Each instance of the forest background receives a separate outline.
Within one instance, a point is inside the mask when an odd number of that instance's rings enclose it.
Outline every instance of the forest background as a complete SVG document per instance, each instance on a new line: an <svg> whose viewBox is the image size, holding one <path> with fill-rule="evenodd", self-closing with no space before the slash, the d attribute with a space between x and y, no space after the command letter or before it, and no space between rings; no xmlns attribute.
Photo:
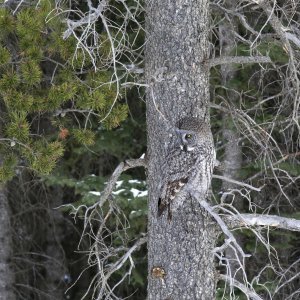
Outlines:
<svg viewBox="0 0 300 300"><path fill-rule="evenodd" d="M42 1L4 1L0 8L0 178L1 261L5 262L0 271L0 282L7 299L95 299L102 283L120 298L145 299L147 292L147 247L145 241L147 230L147 192L145 171L141 168L131 169L119 177L109 201L99 209L95 209L110 176L118 165L128 159L141 157L146 151L145 85L143 79L143 56L145 11L138 1L111 1L104 19L94 8L106 1ZM255 6L240 5L243 15L233 10L234 2L211 2L211 33L210 48L212 58L223 54L240 57L238 61L211 64L210 88L211 100L211 125L220 166L213 181L213 198L216 203L227 203L241 212L269 213L299 219L299 127L298 120L299 100L292 95L286 96L294 83L286 75L290 67L291 53L295 68L299 67L299 39L292 45L296 48L292 52L281 44L272 27L265 22L269 19ZM299 233L286 230L261 229L261 237L250 230L242 229L236 233L239 241L251 256L247 262L247 276L252 279L251 287L264 299L297 299L299 291ZM293 25L299 19L299 7L274 1L277 17ZM220 281L217 291L218 299L227 298L245 299L239 289L232 290ZM260 30L263 36L251 43L238 41L238 37L246 38ZM265 235L270 248L258 243ZM236 36L230 36L230 25L235 28ZM240 59L249 56L257 58L251 61ZM273 267L280 260L280 268ZM249 184L241 187L241 181ZM87 14L91 19L85 23ZM219 265L221 273L225 266Z"/></svg>

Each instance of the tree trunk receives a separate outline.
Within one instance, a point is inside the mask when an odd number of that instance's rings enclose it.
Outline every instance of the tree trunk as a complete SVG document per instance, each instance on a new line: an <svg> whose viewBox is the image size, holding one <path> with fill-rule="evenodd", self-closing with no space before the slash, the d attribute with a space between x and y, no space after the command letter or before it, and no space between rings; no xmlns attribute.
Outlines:
<svg viewBox="0 0 300 300"><path fill-rule="evenodd" d="M67 269L65 265L65 255L64 250L61 244L64 238L64 234L65 228L64 220L62 212L58 209L63 203L63 192L61 187L57 187L52 189L51 194L51 200L49 210L49 215L47 235L47 243L46 252L47 258L46 264L45 289L50 299L61 300L65 299L66 284L64 281L64 276L68 276Z"/></svg>
<svg viewBox="0 0 300 300"><path fill-rule="evenodd" d="M209 99L209 70L205 62L209 54L208 34L209 30L208 13L208 1L202 0L191 1L179 0L175 3L170 1L148 0L146 10L147 14L146 29L148 34L145 52L145 73L149 86L147 94L148 162L149 211L148 230L149 237L148 244L148 299L215 299L216 276L212 251L215 246L217 235L216 225L195 199L188 197L183 203L182 207L173 213L172 221L168 221L166 216L157 217L157 208L163 179L163 167L165 163L168 148L172 139L171 135L177 121L186 116L192 116L209 122L209 113L208 109Z"/></svg>
<svg viewBox="0 0 300 300"><path fill-rule="evenodd" d="M8 200L6 186L0 183L0 245L0 299L11 300L16 299L13 289L14 279L14 274L11 263L12 263L12 229L10 225L10 219L11 215Z"/></svg>
<svg viewBox="0 0 300 300"><path fill-rule="evenodd" d="M239 134L233 123L229 121L231 116L227 113L223 112L223 139L226 143L224 152L223 167L223 176L232 179L238 179L239 174L242 164L242 151L241 147L238 143L239 139ZM235 41L235 33L237 25L235 19L224 18L219 27L220 55L223 56L229 56L234 55L234 50L236 46ZM235 64L223 64L220 68L221 80L224 87L226 87L226 98L237 107L240 96L238 93L230 89L230 82L237 74ZM240 270L240 265L237 259L236 254L231 247L226 249L225 254L230 263L230 275L242 283L242 276L243 278L242 270ZM235 208L241 212L243 208L243 199L237 194L235 194L234 203ZM237 0L227 0L224 4L227 9L232 10L238 5ZM238 187L231 182L223 181L222 186L222 190L226 191ZM235 236L240 246L244 244L241 236L237 232ZM229 202L233 201L232 196L229 196L229 199L223 199Z"/></svg>

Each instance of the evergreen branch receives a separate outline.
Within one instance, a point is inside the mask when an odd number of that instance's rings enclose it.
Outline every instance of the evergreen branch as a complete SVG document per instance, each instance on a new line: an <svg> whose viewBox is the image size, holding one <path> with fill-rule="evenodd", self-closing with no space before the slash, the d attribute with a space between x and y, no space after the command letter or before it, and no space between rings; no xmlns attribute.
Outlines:
<svg viewBox="0 0 300 300"><path fill-rule="evenodd" d="M54 112L54 116L60 116L58 115L65 116L67 112L68 113L77 113L93 115L99 117L101 116L93 111L94 110L88 109L59 109Z"/></svg>
<svg viewBox="0 0 300 300"><path fill-rule="evenodd" d="M121 251L126 251L117 261L110 265L107 265L108 268L105 268L106 262L104 262L108 260L109 255L105 257L101 257L101 252L103 251L103 247L105 244L102 237L102 231L104 227L106 222L110 216L113 211L112 205L110 208L104 219L102 221L96 235L95 245L95 252L93 252L97 259L98 271L99 283L100 281L98 292L98 299L102 298L107 292L110 295L112 295L115 288L119 285L129 276L130 276L134 267L134 263L132 258L132 254L141 247L141 245L147 242L147 236L144 236L138 239L130 248L126 248L122 245L120 248L114 249L114 253L117 253ZM146 168L146 160L142 157L138 159L130 159L120 163L113 173L109 181L108 182L104 191L96 205L101 208L111 194L113 190L120 175L125 171L129 169L142 166ZM116 284L111 288L108 283L112 275L120 269L125 266L129 260L129 268L126 272ZM99 244L100 246L102 249L99 249ZM93 208L96 208L95 204ZM87 224L85 222L85 227ZM87 220L87 217L84 219ZM111 252L111 249L108 251Z"/></svg>
<svg viewBox="0 0 300 300"><path fill-rule="evenodd" d="M272 63L270 57L266 56L222 56L224 57L219 57L213 58L208 60L208 65L210 68L218 65L225 64L230 64L234 63L237 64L256 63Z"/></svg>
<svg viewBox="0 0 300 300"><path fill-rule="evenodd" d="M13 147L14 147L15 144L17 144L31 151L33 151L29 146L21 142L16 139L6 138L0 138L0 142L9 142L12 148Z"/></svg>

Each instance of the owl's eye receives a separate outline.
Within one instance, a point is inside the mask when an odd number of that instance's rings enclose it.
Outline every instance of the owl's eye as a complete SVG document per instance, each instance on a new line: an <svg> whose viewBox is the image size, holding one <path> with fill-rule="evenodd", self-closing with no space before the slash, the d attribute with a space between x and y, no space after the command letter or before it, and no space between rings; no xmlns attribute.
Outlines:
<svg viewBox="0 0 300 300"><path fill-rule="evenodd" d="M190 134L186 134L185 138L188 139L192 138L192 135Z"/></svg>

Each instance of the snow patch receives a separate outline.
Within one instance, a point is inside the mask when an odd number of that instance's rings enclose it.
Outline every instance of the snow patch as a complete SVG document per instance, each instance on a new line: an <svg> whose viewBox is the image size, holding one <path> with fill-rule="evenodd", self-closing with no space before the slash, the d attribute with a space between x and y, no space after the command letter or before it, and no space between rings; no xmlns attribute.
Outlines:
<svg viewBox="0 0 300 300"><path fill-rule="evenodd" d="M141 191L134 188L131 188L130 192L132 193L134 198L139 197L143 197L148 195L148 191Z"/></svg>
<svg viewBox="0 0 300 300"><path fill-rule="evenodd" d="M117 189L122 185L124 181L122 180L116 182L116 187Z"/></svg>
<svg viewBox="0 0 300 300"><path fill-rule="evenodd" d="M148 196L148 191L140 191L140 195L139 193L138 197L143 197Z"/></svg>
<svg viewBox="0 0 300 300"><path fill-rule="evenodd" d="M114 195L118 195L123 192L127 190L124 189L119 189L121 190L113 191L112 194Z"/></svg>
<svg viewBox="0 0 300 300"><path fill-rule="evenodd" d="M127 181L131 184L138 183L138 184L142 182L136 179L131 179L133 180L129 180Z"/></svg>
<svg viewBox="0 0 300 300"><path fill-rule="evenodd" d="M100 196L102 194L100 192L94 191L89 191L89 194L92 194L96 196Z"/></svg>

